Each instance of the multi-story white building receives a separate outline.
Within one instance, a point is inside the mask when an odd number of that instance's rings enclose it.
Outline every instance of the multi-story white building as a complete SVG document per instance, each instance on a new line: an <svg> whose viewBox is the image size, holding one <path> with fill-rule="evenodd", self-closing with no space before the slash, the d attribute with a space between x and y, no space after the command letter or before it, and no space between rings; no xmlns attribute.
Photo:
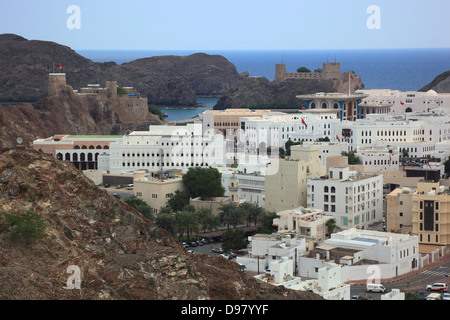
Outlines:
<svg viewBox="0 0 450 320"><path fill-rule="evenodd" d="M249 153L258 153L258 147L260 152L268 147L276 148L277 147L284 147L286 143L289 139L294 142L307 141L315 141L321 138L327 137L333 142L336 136L336 127L333 126L340 122L335 113L330 111L329 113L314 113L310 112L279 115L264 115L259 118L241 118L241 127L246 132L241 139Z"/></svg>
<svg viewBox="0 0 450 320"><path fill-rule="evenodd" d="M372 282L378 282L402 275L418 269L420 263L419 242L418 237L413 235L392 233L369 230L363 230L353 228L336 233L333 233L329 239L325 240L323 244L318 246L306 255L299 257L299 266L300 276L318 277L318 270L329 263L338 263L342 265L340 282L344 283L349 281L366 280Z"/></svg>
<svg viewBox="0 0 450 320"><path fill-rule="evenodd" d="M399 156L400 152L396 148L392 147L383 147L379 146L373 147L367 146L358 149L355 155L359 157L364 168L364 172L394 171L399 170L400 161L399 160Z"/></svg>
<svg viewBox="0 0 450 320"><path fill-rule="evenodd" d="M362 174L358 172L350 172L349 167L331 167L328 171L328 175L309 179L307 185L307 207L319 209L323 210L325 214L333 216L336 222L337 227L344 229L355 228L366 229L371 225L377 222L381 222L383 215L382 193L383 187L383 175L374 175Z"/></svg>
<svg viewBox="0 0 450 320"><path fill-rule="evenodd" d="M391 105L389 113L396 115L402 115L411 112L429 112L434 109L444 107L450 108L450 94L446 93L438 93L433 90L430 90L426 92L410 91L403 92L398 90L382 89L361 89L354 92L367 95L369 95L361 101L360 106L370 105L374 103L381 104L387 104Z"/></svg>
<svg viewBox="0 0 450 320"><path fill-rule="evenodd" d="M443 114L410 114L403 116L384 115L370 114L365 119L361 119L353 122L348 121L340 123L343 140L348 142L351 150L355 150L359 147L370 145L388 145L393 146L400 150L404 149L408 151L408 155L414 157L424 157L434 152L436 143L448 140L450 139L450 116Z"/></svg>
<svg viewBox="0 0 450 320"><path fill-rule="evenodd" d="M216 167L225 165L225 142L221 134L202 134L202 128L200 123L195 123L182 126L170 126L164 125L150 126L149 131L137 131L124 136L115 142L110 144L110 172L114 174L129 173L135 170L150 169L181 169L191 167Z"/></svg>
<svg viewBox="0 0 450 320"><path fill-rule="evenodd" d="M347 142L319 142L315 141L317 142L303 142L303 147L308 147L315 146L319 148L319 154L320 162L322 166L326 166L327 164L327 160L326 162L327 157L332 157L341 156L343 151L344 152L348 152L349 146Z"/></svg>

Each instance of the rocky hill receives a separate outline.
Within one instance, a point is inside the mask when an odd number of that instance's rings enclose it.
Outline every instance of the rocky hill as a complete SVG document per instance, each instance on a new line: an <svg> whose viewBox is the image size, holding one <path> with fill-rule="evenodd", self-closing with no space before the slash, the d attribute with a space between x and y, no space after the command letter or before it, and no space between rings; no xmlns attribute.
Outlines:
<svg viewBox="0 0 450 320"><path fill-rule="evenodd" d="M304 102L296 98L296 95L316 93L317 92L344 92L346 89L340 81L330 80L319 80L291 79L281 82L271 82L267 79L263 77L249 77L240 82L236 85L225 92L220 98L214 108L218 110L229 108L234 108L258 106L267 108L271 106L277 106L281 107L285 106L302 106ZM362 83L355 83L352 90L356 90L364 87Z"/></svg>
<svg viewBox="0 0 450 320"><path fill-rule="evenodd" d="M322 298L310 292L298 292L262 283L240 271L239 265L232 261L225 260L221 257L202 254L191 255L171 236L122 201L116 199L97 187L70 163L56 160L37 151L17 148L3 152L0 157L0 299L52 299L86 299L90 300L105 299L191 300L250 299L304 299L313 300ZM32 212L45 223L44 237L34 241L16 240L9 238L15 227L6 219L6 213L22 216L27 212ZM76 282L68 281L72 274L71 266L79 267L79 289L70 286Z"/></svg>
<svg viewBox="0 0 450 320"><path fill-rule="evenodd" d="M186 56L162 56L139 59L118 66L115 62L96 63L78 54L70 48L50 41L28 40L15 34L1 34L0 39L0 101L37 101L47 96L48 73L53 71L54 64L61 64L67 76L67 82L76 90L90 83L98 83L104 86L106 81L117 81L120 86L133 86L140 92L142 96L147 97L150 104L180 106L195 105L195 95L219 95L242 79L234 65L222 56L199 53Z"/></svg>
<svg viewBox="0 0 450 320"><path fill-rule="evenodd" d="M422 88L417 91L420 91L425 92L429 90L433 90L437 92L438 93L450 93L450 71L446 71L438 75L433 81L426 85Z"/></svg>
<svg viewBox="0 0 450 320"><path fill-rule="evenodd" d="M23 138L23 144L29 146L35 139L48 137L57 134L123 134L136 130L148 130L148 126L152 124L163 124L158 116L151 114L146 106L131 110L113 98L99 100L94 96L85 96L81 98L75 94L71 88L68 86L57 95L41 99L34 106L29 103L22 103L16 106L12 105L0 106L0 149L14 146L18 137Z"/></svg>

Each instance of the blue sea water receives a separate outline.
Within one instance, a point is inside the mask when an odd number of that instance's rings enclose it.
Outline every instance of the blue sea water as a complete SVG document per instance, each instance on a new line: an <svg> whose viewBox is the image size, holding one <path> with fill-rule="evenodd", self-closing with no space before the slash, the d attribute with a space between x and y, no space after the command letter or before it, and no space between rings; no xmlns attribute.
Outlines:
<svg viewBox="0 0 450 320"><path fill-rule="evenodd" d="M390 89L403 91L418 90L430 82L439 74L450 69L450 48L436 48L434 49L375 49L353 50L301 50L233 51L224 50L212 51L159 50L143 51L113 51L79 50L78 53L91 60L97 62L115 61L118 65L140 58L164 55L187 55L198 52L222 55L235 65L239 73L247 71L252 76L261 76L273 81L275 72L275 63L285 63L288 72L295 72L298 67L304 66L312 70L322 67L323 62L341 62L341 72L351 70L361 77L366 89ZM177 112L172 109L168 109L171 120L178 120L196 113L193 109L187 109L183 112ZM214 99L207 99L206 104L216 103ZM197 112L202 112L202 108Z"/></svg>

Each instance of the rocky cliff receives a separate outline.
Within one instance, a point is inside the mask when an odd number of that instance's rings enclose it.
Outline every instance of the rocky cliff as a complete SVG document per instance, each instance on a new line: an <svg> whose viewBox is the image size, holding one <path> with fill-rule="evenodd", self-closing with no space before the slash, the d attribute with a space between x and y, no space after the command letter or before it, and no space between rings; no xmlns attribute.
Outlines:
<svg viewBox="0 0 450 320"><path fill-rule="evenodd" d="M0 153L0 299L119 299L171 299L184 300L213 299L323 299L311 292L297 292L262 283L240 271L239 265L232 261L225 260L221 257L202 254L194 255L188 253L174 238L120 200L116 199L97 187L70 163L56 160L37 151L16 148ZM5 219L5 214L23 215L28 211L35 213L46 225L43 238L28 242L21 239L13 241L9 237L14 227ZM72 267L79 268L79 289L71 287L72 279Z"/></svg>
<svg viewBox="0 0 450 320"><path fill-rule="evenodd" d="M285 107L298 107L305 104L303 101L296 98L296 95L316 93L317 92L345 92L346 88L348 91L348 82L343 84L339 81L335 80L321 80L291 79L280 82L271 82L267 79L263 77L250 77L243 80L236 85L225 92L220 98L214 108L218 110L222 109L231 108L250 107L255 106L269 108L272 106ZM352 90L356 90L365 87L359 82L354 84Z"/></svg>
<svg viewBox="0 0 450 320"><path fill-rule="evenodd" d="M39 100L34 106L29 103L22 103L16 106L12 105L0 106L0 149L14 146L18 137L22 137L24 145L31 145L32 141L39 138L45 138L57 134L123 134L135 130L148 130L149 124L163 124L158 116L149 113L147 106L131 109L122 104L116 99L98 99L94 96L87 96L81 97L75 94L71 88L68 86L57 95Z"/></svg>
<svg viewBox="0 0 450 320"><path fill-rule="evenodd" d="M17 35L3 33L0 37L0 101L37 101L47 96L48 73L52 72L55 64L61 64L67 76L67 82L76 90L90 83L98 83L104 86L106 81L117 81L119 86L134 86L144 97L148 97L149 104L166 105L195 105L195 95L218 95L237 83L241 78L233 64L220 55L209 55L201 53L184 56L164 56L139 59L118 66L115 62L97 63L83 57L70 48L53 42L26 39Z"/></svg>
<svg viewBox="0 0 450 320"><path fill-rule="evenodd" d="M429 90L433 90L437 92L438 93L450 93L450 71L446 71L438 75L433 81L426 85L422 88L417 91L420 91L425 92Z"/></svg>

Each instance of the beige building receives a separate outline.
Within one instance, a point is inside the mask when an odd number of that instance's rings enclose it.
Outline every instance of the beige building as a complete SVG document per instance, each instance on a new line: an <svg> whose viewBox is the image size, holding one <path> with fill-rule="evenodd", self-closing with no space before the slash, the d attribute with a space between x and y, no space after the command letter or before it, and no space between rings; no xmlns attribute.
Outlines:
<svg viewBox="0 0 450 320"><path fill-rule="evenodd" d="M307 180L315 177L324 175L327 169L321 165L319 155L319 147L304 147L300 145L295 145L291 147L291 156L285 159L278 160L278 169L275 174L266 174L265 189L265 209L269 211L280 211L298 208L300 206L307 207Z"/></svg>
<svg viewBox="0 0 450 320"><path fill-rule="evenodd" d="M412 233L412 200L415 189L404 187L400 188L397 188L387 195L386 196L386 232L405 233Z"/></svg>
<svg viewBox="0 0 450 320"><path fill-rule="evenodd" d="M280 233L288 231L293 232L298 235L312 238L318 242L324 242L327 231L326 222L333 217L323 215L323 210L317 209L312 209L301 207L295 209L286 210L276 213L281 218L274 219L272 224L278 226L278 232Z"/></svg>
<svg viewBox="0 0 450 320"><path fill-rule="evenodd" d="M161 207L166 207L171 194L174 194L178 190L185 191L185 187L181 175L175 175L170 172L165 172L162 176L156 172L149 172L147 177L145 171L136 171L133 173L134 195L137 197L145 201L149 206L153 208L154 213L159 213Z"/></svg>
<svg viewBox="0 0 450 320"><path fill-rule="evenodd" d="M190 199L189 204L196 208L197 209L203 208L210 209L212 214L217 216L218 214L219 216L221 206L226 204L230 204L232 203L229 197L215 197L203 200L202 201L200 196L196 198Z"/></svg>
<svg viewBox="0 0 450 320"><path fill-rule="evenodd" d="M241 127L241 118L248 117L256 117L260 118L264 115L272 114L272 110L253 110L242 108L232 108L234 109L216 110L207 110L199 116L202 121L203 127L203 132L213 129L219 130L224 136L231 135L238 135Z"/></svg>
<svg viewBox="0 0 450 320"><path fill-rule="evenodd" d="M441 186L439 182L434 182L422 180L417 183L417 189L412 198L413 203L412 205L413 217L412 221L413 227L413 234L418 235L419 239L419 244L424 245L431 245L446 246L450 245L450 189L446 186Z"/></svg>

